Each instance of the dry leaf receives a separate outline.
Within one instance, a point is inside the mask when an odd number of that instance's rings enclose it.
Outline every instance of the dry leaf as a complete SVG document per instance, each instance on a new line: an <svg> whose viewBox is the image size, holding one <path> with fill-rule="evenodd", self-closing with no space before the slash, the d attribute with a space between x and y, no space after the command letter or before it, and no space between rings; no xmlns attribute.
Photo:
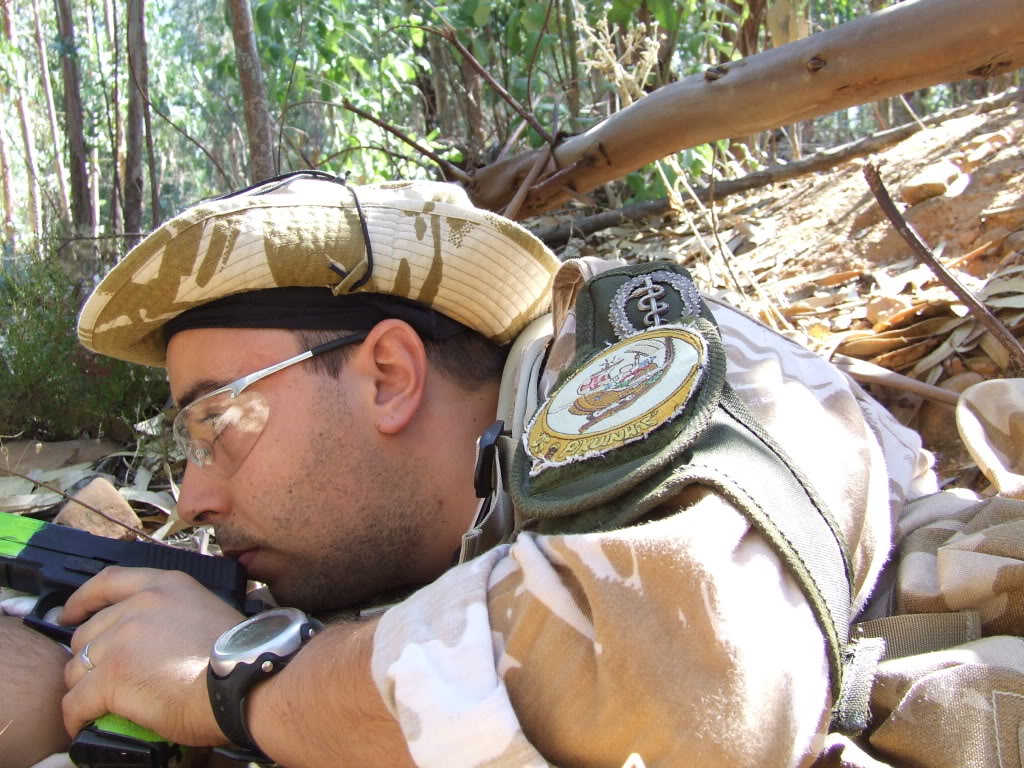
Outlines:
<svg viewBox="0 0 1024 768"><path fill-rule="evenodd" d="M1008 351L990 332L986 331L980 339L979 344L981 347L998 366L1002 370L1006 370L1010 363L1010 355Z"/></svg>
<svg viewBox="0 0 1024 768"><path fill-rule="evenodd" d="M941 343L939 339L927 339L891 352L883 354L871 359L870 362L892 370L901 370L911 365L923 357Z"/></svg>

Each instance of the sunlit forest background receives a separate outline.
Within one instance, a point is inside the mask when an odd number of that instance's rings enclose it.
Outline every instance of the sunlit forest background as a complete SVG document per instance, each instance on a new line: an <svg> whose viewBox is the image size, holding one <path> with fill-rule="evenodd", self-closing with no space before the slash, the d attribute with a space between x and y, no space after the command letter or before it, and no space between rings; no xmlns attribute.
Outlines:
<svg viewBox="0 0 1024 768"><path fill-rule="evenodd" d="M72 325L80 303L102 274L146 233L194 202L281 172L305 167L349 174L357 182L406 177L467 181L480 166L545 143L537 124L556 137L579 134L659 87L838 25L890 5L886 0L476 0L436 4L393 0L54 0L4 0L0 56L0 436L27 435L53 439L114 432L153 414L167 398L162 373L95 359L78 348ZM1019 71L996 78L940 85L854 107L756 135L730 138L680 151L665 167L644 167L602 187L582 202L598 211L663 198L680 173L693 185L738 177L915 120L1018 83ZM513 102L535 118L526 121Z"/></svg>

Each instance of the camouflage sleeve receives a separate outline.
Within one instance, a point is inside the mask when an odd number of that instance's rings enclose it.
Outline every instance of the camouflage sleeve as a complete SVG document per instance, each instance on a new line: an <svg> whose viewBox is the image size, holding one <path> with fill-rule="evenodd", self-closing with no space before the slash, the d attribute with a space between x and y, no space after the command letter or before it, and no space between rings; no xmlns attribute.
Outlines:
<svg viewBox="0 0 1024 768"><path fill-rule="evenodd" d="M413 757L420 766L450 766L456 753L459 765L490 766L661 766L696 764L705 766L798 765L819 748L828 702L828 673L822 638L807 603L760 536L751 531L743 517L717 497L696 492L679 513L646 525L614 532L548 537L528 534L453 571L385 614L374 637L373 674L382 696L404 730Z"/></svg>
<svg viewBox="0 0 1024 768"><path fill-rule="evenodd" d="M736 509L710 491L694 488L672 502L671 513L653 522L616 531L564 536L520 535L514 542L455 569L385 614L375 634L372 673L383 699L402 726L414 760L426 766L494 766L678 766L805 765L823 748L830 705L824 643L808 604L771 549ZM860 607L875 588L903 503L935 483L919 440L825 361L728 307L713 305L728 354L728 380L760 422L813 482L835 517L852 552L855 605Z"/></svg>

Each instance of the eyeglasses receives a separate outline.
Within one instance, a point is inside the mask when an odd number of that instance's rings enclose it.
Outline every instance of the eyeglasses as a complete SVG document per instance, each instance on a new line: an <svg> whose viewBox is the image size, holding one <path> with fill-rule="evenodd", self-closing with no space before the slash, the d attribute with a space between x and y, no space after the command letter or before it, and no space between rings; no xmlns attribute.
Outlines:
<svg viewBox="0 0 1024 768"><path fill-rule="evenodd" d="M356 333L322 344L276 364L247 375L198 398L179 411L173 423L172 431L176 443L188 460L210 474L224 478L233 474L247 457L267 423L270 411L269 402L260 392L248 389L252 384L288 367L348 344L358 343L367 337L368 331Z"/></svg>

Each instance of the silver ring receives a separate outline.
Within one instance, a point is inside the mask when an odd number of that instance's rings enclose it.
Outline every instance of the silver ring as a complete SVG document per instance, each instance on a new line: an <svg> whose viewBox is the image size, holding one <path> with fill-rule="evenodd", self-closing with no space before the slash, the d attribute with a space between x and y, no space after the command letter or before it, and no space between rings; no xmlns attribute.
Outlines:
<svg viewBox="0 0 1024 768"><path fill-rule="evenodd" d="M91 671L95 669L95 665L91 660L88 654L89 649L91 645L91 641L79 652L80 660L87 671Z"/></svg>

